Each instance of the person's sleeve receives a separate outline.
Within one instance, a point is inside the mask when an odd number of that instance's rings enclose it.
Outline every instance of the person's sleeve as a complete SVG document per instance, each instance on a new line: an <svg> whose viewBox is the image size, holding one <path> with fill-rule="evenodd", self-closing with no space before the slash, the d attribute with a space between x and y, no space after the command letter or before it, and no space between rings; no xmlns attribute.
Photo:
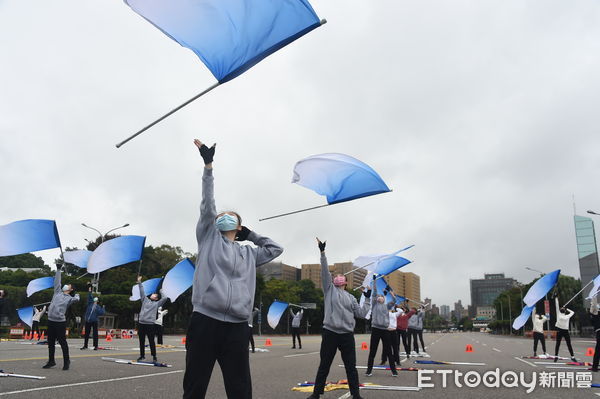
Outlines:
<svg viewBox="0 0 600 399"><path fill-rule="evenodd" d="M198 244L202 241L203 237L211 231L216 231L215 220L217 214L214 196L214 184L213 169L204 168L202 180L202 198L200 208L200 215L196 229L196 233Z"/></svg>
<svg viewBox="0 0 600 399"><path fill-rule="evenodd" d="M92 293L88 291L87 305L88 305L93 302L93 297Z"/></svg>
<svg viewBox="0 0 600 399"><path fill-rule="evenodd" d="M387 306L388 310L391 310L395 305L395 301L391 301L389 302L388 302Z"/></svg>
<svg viewBox="0 0 600 399"><path fill-rule="evenodd" d="M54 279L54 289L55 293L57 293L61 292L61 271L59 267L57 265L57 268Z"/></svg>
<svg viewBox="0 0 600 399"><path fill-rule="evenodd" d="M304 309L302 309L301 308L300 313L302 319Z"/></svg>
<svg viewBox="0 0 600 399"><path fill-rule="evenodd" d="M365 300L362 306L363 307L359 306L357 299L353 297L352 306L353 313L355 317L364 319L368 313L371 308L371 302L367 300Z"/></svg>
<svg viewBox="0 0 600 399"><path fill-rule="evenodd" d="M105 310L103 306L98 306L97 308L98 316L104 315L105 314Z"/></svg>
<svg viewBox="0 0 600 399"><path fill-rule="evenodd" d="M575 313L571 310L569 309L565 309L567 310L567 315L569 318L573 316L574 314Z"/></svg>
<svg viewBox="0 0 600 399"><path fill-rule="evenodd" d="M542 317L542 323L546 322L548 319L544 314Z"/></svg>
<svg viewBox="0 0 600 399"><path fill-rule="evenodd" d="M71 299L70 301L71 303L80 301L80 296L79 294L75 294Z"/></svg>
<svg viewBox="0 0 600 399"><path fill-rule="evenodd" d="M47 309L47 306L44 306L41 312L40 318L43 316Z"/></svg>
<svg viewBox="0 0 600 399"><path fill-rule="evenodd" d="M560 307L558 297L555 297L555 307L557 314L559 313L560 309Z"/></svg>
<svg viewBox="0 0 600 399"><path fill-rule="evenodd" d="M169 298L164 296L158 301L158 305L159 307L163 305Z"/></svg>
<svg viewBox="0 0 600 399"><path fill-rule="evenodd" d="M536 315L536 310L535 305L532 310L532 319L534 319L537 314Z"/></svg>
<svg viewBox="0 0 600 399"><path fill-rule="evenodd" d="M145 291L142 283L140 281L138 284L140 294L140 298L143 303L146 299Z"/></svg>
<svg viewBox="0 0 600 399"><path fill-rule="evenodd" d="M591 300L590 313L594 315L598 315L599 308L598 305L597 296L594 296Z"/></svg>
<svg viewBox="0 0 600 399"><path fill-rule="evenodd" d="M325 254L321 253L320 261L321 265L321 277L322 281L323 291L326 292L330 290L332 286L332 280L328 265L327 259Z"/></svg>
<svg viewBox="0 0 600 399"><path fill-rule="evenodd" d="M252 231L248 236L248 240L254 243L258 247L255 248L256 254L256 266L259 266L269 262L278 257L283 252L283 248L278 244L269 238L260 235Z"/></svg>
<svg viewBox="0 0 600 399"><path fill-rule="evenodd" d="M373 291L371 297L371 306L374 306L376 302L378 293L377 286L377 282L378 281L374 280L372 282L373 287Z"/></svg>
<svg viewBox="0 0 600 399"><path fill-rule="evenodd" d="M163 311L163 315L166 315L168 312L168 310L166 309L164 310Z"/></svg>

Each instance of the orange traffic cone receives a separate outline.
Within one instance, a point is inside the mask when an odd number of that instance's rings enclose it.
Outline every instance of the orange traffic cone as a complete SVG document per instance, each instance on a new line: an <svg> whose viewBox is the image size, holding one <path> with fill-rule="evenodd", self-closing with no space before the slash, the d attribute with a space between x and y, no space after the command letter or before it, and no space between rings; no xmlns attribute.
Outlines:
<svg viewBox="0 0 600 399"><path fill-rule="evenodd" d="M38 340L39 337L37 331L34 333L34 338L32 339L37 340Z"/></svg>
<svg viewBox="0 0 600 399"><path fill-rule="evenodd" d="M272 346L272 344L271 339L267 338L265 342L265 346Z"/></svg>
<svg viewBox="0 0 600 399"><path fill-rule="evenodd" d="M590 348L592 347L588 348L587 347L587 351L585 356L593 357L595 353L595 352L594 348Z"/></svg>
<svg viewBox="0 0 600 399"><path fill-rule="evenodd" d="M112 342L113 338L112 340L112 337L110 333L107 333L106 340L106 342Z"/></svg>
<svg viewBox="0 0 600 399"><path fill-rule="evenodd" d="M362 342L361 346L361 350L368 350L368 346L366 342Z"/></svg>
<svg viewBox="0 0 600 399"><path fill-rule="evenodd" d="M32 333L33 332L29 331L26 339L31 340L32 338Z"/></svg>
<svg viewBox="0 0 600 399"><path fill-rule="evenodd" d="M464 351L469 352L474 352L472 345L468 344L466 346L466 350Z"/></svg>
<svg viewBox="0 0 600 399"><path fill-rule="evenodd" d="M27 335L27 331L24 330L22 339L26 340L27 338L28 340Z"/></svg>
<svg viewBox="0 0 600 399"><path fill-rule="evenodd" d="M45 331L42 331L40 338L41 341L42 339L42 342L45 338Z"/></svg>
<svg viewBox="0 0 600 399"><path fill-rule="evenodd" d="M186 336L182 337L181 342L182 345L185 345L186 343L186 337L184 337Z"/></svg>

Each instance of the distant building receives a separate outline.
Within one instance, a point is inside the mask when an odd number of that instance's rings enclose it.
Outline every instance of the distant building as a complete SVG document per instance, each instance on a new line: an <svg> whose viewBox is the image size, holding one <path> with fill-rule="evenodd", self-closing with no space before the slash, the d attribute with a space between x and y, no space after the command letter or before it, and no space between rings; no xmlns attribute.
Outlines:
<svg viewBox="0 0 600 399"><path fill-rule="evenodd" d="M439 307L438 307L434 304L432 304L431 307L430 311L432 315L440 316L440 311Z"/></svg>
<svg viewBox="0 0 600 399"><path fill-rule="evenodd" d="M491 320L495 319L496 315L496 311L495 307L491 306L488 307L484 306L481 306L477 308L476 318L479 320Z"/></svg>
<svg viewBox="0 0 600 399"><path fill-rule="evenodd" d="M447 305L441 305L440 308L440 316L445 319L448 320L450 319L450 307Z"/></svg>
<svg viewBox="0 0 600 399"><path fill-rule="evenodd" d="M460 299L457 303L456 301L454 304L454 309L452 312L452 316L454 316L458 322L461 319L464 311L465 310Z"/></svg>
<svg viewBox="0 0 600 399"><path fill-rule="evenodd" d="M397 270L386 277L387 282L396 294L409 298L413 301L421 302L420 287L420 277L412 272L404 272ZM408 301L410 306L417 305L416 303Z"/></svg>
<svg viewBox="0 0 600 399"><path fill-rule="evenodd" d="M321 264L301 264L301 279L307 279L313 281L316 287L320 288L322 287L321 278ZM352 289L359 287L363 282L368 272L362 268L352 273L346 275L348 287ZM340 262L329 266L329 270L332 275L343 274L355 269L352 262Z"/></svg>
<svg viewBox="0 0 600 399"><path fill-rule="evenodd" d="M595 235L594 223L591 218L575 215L574 218L576 238L580 272L581 285L584 286L596 277L600 272ZM583 292L583 297L586 298L589 294L592 287L590 284ZM585 300L585 307L589 306L589 300Z"/></svg>
<svg viewBox="0 0 600 399"><path fill-rule="evenodd" d="M474 318L478 312L478 307L488 307L493 306L494 300L498 297L500 293L515 286L517 282L512 278L508 278L502 273L495 274L485 274L483 279L470 279L471 307L469 317Z"/></svg>
<svg viewBox="0 0 600 399"><path fill-rule="evenodd" d="M282 280L289 281L298 281L299 279L300 269L280 262L270 262L256 268L257 272L263 275L265 281L272 279Z"/></svg>

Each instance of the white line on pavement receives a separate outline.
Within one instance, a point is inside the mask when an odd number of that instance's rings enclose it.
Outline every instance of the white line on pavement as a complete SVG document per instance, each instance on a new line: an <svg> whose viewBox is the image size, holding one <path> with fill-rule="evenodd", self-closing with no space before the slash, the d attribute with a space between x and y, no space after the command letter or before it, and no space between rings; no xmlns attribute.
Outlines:
<svg viewBox="0 0 600 399"><path fill-rule="evenodd" d="M493 350L497 352L501 352L502 351L496 348L492 348Z"/></svg>
<svg viewBox="0 0 600 399"><path fill-rule="evenodd" d="M547 369L564 369L583 370L587 370L590 368L588 367L582 367L564 366L546 366Z"/></svg>
<svg viewBox="0 0 600 399"><path fill-rule="evenodd" d="M0 396L16 394L28 392L40 391L45 390L62 388L95 384L117 381L128 380L140 378L144 378L157 376L184 372L184 370L177 370L173 371L157 373L125 377L109 379L76 383L59 385L43 387L34 388L22 390L17 391L5 392L0 393Z"/></svg>
<svg viewBox="0 0 600 399"><path fill-rule="evenodd" d="M518 358L519 357L514 357L514 359L515 359L522 362L527 364L533 367L537 367L538 366L534 364L525 360Z"/></svg>
<svg viewBox="0 0 600 399"><path fill-rule="evenodd" d="M316 351L316 352L307 353L299 354L287 355L283 357L285 358L295 357L309 355L320 353L320 351Z"/></svg>

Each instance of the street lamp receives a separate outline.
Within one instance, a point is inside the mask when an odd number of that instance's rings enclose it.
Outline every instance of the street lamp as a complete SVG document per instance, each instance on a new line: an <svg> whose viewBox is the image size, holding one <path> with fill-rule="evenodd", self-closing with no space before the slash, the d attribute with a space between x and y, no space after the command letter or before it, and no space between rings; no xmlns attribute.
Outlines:
<svg viewBox="0 0 600 399"><path fill-rule="evenodd" d="M591 210L588 210L587 213L589 214L596 215L600 215L600 213L597 213Z"/></svg>
<svg viewBox="0 0 600 399"><path fill-rule="evenodd" d="M93 227L89 226L84 223L81 223L82 226L90 229L96 231L99 235L101 240L101 244L103 243L106 236L110 233L118 229L124 228L129 226L129 223L111 229L105 233L104 234L97 229ZM92 281L92 286L94 289L95 293L99 293L98 289L99 285L99 273L96 273ZM89 242L90 244L90 240L85 240Z"/></svg>

